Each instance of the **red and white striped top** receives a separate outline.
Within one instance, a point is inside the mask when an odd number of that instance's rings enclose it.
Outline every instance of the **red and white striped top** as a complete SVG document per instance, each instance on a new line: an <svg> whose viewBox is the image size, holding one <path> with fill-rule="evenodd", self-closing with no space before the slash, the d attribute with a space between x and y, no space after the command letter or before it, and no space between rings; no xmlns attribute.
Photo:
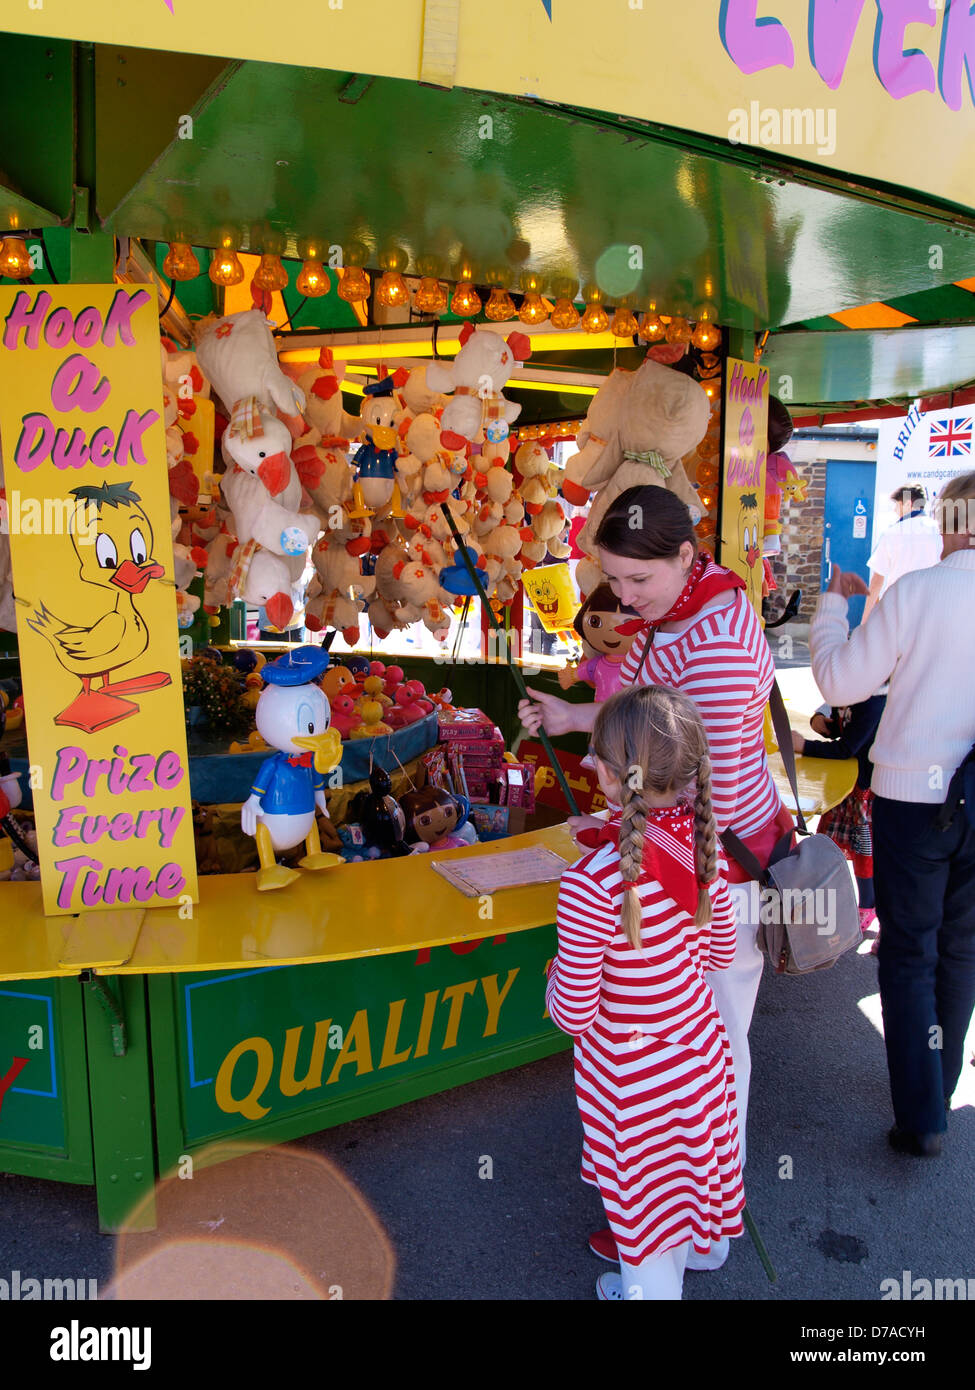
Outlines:
<svg viewBox="0 0 975 1390"><path fill-rule="evenodd" d="M774 661L755 609L740 590L726 607L705 612L684 632L652 646L641 669L648 639L637 637L621 668L621 689L636 685L661 685L683 692L697 704L708 736L712 765L712 804L718 831L731 827L740 838L755 835L768 825L780 808L780 799L769 769L763 737L764 712L775 677Z"/></svg>
<svg viewBox="0 0 975 1390"><path fill-rule="evenodd" d="M635 1266L649 1256L691 1241L703 1253L714 1240L741 1233L742 1188L733 1066L728 1039L703 972L730 966L736 945L735 914L723 879L710 886L713 921L701 927L645 873L637 885L642 907L642 951L632 948L620 927L620 907L624 889L617 847L605 844L576 862L561 878L558 911L558 954L551 966L546 998L550 1015L559 1028L575 1036L575 1083L584 1134L582 1178L598 1187L624 1262ZM654 823L665 828L667 812L657 811L648 823L648 834L662 844Z"/></svg>

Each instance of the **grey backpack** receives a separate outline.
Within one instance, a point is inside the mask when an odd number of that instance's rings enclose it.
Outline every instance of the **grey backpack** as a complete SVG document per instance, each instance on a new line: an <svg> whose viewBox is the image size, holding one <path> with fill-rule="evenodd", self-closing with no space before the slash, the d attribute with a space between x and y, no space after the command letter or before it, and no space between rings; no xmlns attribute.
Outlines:
<svg viewBox="0 0 975 1390"><path fill-rule="evenodd" d="M839 957L862 941L857 900L846 858L836 844L825 835L809 834L799 801L791 730L780 691L775 683L769 701L774 729L796 803L800 841L791 848L792 832L782 837L773 849L767 869L730 829L719 837L728 852L760 887L758 945L768 956L775 973L797 975L831 967Z"/></svg>

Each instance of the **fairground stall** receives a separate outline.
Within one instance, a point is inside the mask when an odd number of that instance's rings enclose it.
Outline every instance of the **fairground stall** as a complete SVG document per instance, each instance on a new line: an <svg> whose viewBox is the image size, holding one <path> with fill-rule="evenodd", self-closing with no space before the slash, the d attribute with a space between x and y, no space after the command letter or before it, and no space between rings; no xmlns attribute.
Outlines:
<svg viewBox="0 0 975 1390"><path fill-rule="evenodd" d="M522 3L251 4L238 21L232 4L1 3L0 416L6 507L0 546L5 862L0 919L0 1168L96 1186L102 1227L151 1222L155 1181L221 1141L278 1143L541 1057L568 1045L544 1014L558 875L575 855L564 816L601 805L582 742L518 742L519 681L587 700L572 619L599 576L587 547L596 513L636 480L671 488L698 513L698 535L746 578L756 605L789 508L816 507L772 426L783 418L902 406L924 393L962 391L975 380L975 223L969 176L975 24L956 3L923 12L782 2L760 19L753 3L618 6L598 13L580 0ZM696 382L712 407L698 430L663 435L654 373ZM856 764L806 762L799 772L803 808L822 811L850 790Z"/></svg>

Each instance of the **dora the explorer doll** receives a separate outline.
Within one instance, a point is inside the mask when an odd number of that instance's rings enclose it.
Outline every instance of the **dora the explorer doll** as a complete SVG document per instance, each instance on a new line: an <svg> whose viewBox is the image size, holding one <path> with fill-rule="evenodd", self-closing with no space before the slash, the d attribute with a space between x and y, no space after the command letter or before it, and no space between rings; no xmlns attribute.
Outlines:
<svg viewBox="0 0 975 1390"><path fill-rule="evenodd" d="M618 625L640 617L632 607L621 605L608 584L600 584L586 600L576 615L573 625L576 632L594 654L577 665L563 668L558 675L560 685L564 690L580 680L595 686L595 700L601 703L620 688L620 671L635 634L625 635L618 630Z"/></svg>
<svg viewBox="0 0 975 1390"><path fill-rule="evenodd" d="M399 799L406 821L405 840L420 850L439 850L466 846L468 842L456 833L464 824L469 813L469 805L464 797L456 796L436 786L428 786L406 794Z"/></svg>

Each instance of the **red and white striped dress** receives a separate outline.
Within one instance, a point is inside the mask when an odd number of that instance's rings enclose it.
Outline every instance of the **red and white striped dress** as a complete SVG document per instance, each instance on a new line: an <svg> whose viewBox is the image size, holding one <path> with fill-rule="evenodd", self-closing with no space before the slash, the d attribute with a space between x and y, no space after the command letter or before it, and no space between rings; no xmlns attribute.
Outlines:
<svg viewBox="0 0 975 1390"><path fill-rule="evenodd" d="M763 735L764 712L775 677L774 662L757 613L741 589L727 607L704 613L684 632L674 637L660 633L641 669L648 638L636 638L621 668L621 689L636 685L660 685L684 692L697 705L707 732L712 762L712 804L718 831L731 827L740 838L756 835L781 811L781 802L768 766Z"/></svg>
<svg viewBox="0 0 975 1390"><path fill-rule="evenodd" d="M574 863L562 877L558 905L558 953L550 968L546 999L550 1015L560 1029L575 1036L575 1087L584 1133L582 1178L599 1189L622 1259L630 1266L690 1241L703 1254L714 1240L741 1234L744 1201L739 1152L737 1104L730 1046L703 971L728 968L735 953L735 914L723 878L710 885L713 921L702 927L645 871L637 885L642 907L642 953L631 947L619 923L623 888L617 844L604 844ZM650 811L647 838L675 857L674 817L689 817L687 808Z"/></svg>

